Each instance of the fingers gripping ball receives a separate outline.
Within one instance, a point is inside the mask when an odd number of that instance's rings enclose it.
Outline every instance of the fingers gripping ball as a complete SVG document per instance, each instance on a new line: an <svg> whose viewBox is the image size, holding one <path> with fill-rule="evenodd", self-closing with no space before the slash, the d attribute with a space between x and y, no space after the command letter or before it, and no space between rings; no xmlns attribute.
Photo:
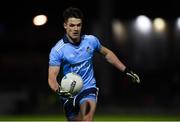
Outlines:
<svg viewBox="0 0 180 122"><path fill-rule="evenodd" d="M80 75L79 75L75 73L72 72L67 74L62 78L61 83L61 90L64 91L71 93L72 95L76 95L81 90L83 85L83 81Z"/></svg>

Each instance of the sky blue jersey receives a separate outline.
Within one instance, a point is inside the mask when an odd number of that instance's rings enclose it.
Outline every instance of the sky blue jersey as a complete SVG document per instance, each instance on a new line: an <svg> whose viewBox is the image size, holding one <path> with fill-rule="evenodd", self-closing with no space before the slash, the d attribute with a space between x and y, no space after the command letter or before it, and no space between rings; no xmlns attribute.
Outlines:
<svg viewBox="0 0 180 122"><path fill-rule="evenodd" d="M51 50L49 57L49 66L60 66L60 68L62 71L63 75L64 75L70 72L74 72L78 74L82 77L84 83L84 87L83 89L96 86L96 81L94 77L94 72L93 67L92 60L94 53L99 51L101 47L101 45L99 41L95 36L91 35L84 35L81 37L81 41L80 44L77 45L70 43L66 35L61 39L57 42L57 43Z"/></svg>

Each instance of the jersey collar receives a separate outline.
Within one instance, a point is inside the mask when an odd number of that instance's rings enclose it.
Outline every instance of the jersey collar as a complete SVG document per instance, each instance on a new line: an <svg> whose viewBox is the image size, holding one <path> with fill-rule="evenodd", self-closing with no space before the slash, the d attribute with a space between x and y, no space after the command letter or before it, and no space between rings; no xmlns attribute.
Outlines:
<svg viewBox="0 0 180 122"><path fill-rule="evenodd" d="M66 34L65 36L64 34L63 39L64 44L65 43L69 43L76 46L79 46L81 42L84 37L85 36L81 36L80 41L76 43L74 43L70 42Z"/></svg>

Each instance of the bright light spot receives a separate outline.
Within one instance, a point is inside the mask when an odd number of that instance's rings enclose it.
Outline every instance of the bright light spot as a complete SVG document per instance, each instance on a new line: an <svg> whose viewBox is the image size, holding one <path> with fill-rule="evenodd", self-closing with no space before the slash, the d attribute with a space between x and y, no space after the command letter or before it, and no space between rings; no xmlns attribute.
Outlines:
<svg viewBox="0 0 180 122"><path fill-rule="evenodd" d="M165 19L160 18L156 18L153 22L153 24L155 31L160 32L164 31L166 26L166 24L164 20Z"/></svg>
<svg viewBox="0 0 180 122"><path fill-rule="evenodd" d="M38 15L34 17L33 20L33 24L37 26L41 26L45 24L46 24L47 20L47 16L45 15Z"/></svg>
<svg viewBox="0 0 180 122"><path fill-rule="evenodd" d="M180 16L177 20L177 27L180 31Z"/></svg>
<svg viewBox="0 0 180 122"><path fill-rule="evenodd" d="M152 27L152 24L149 18L143 15L141 15L137 17L136 22L136 26L139 31L143 33L146 33L150 31Z"/></svg>
<svg viewBox="0 0 180 122"><path fill-rule="evenodd" d="M125 32L125 28L123 24L118 20L114 20L112 23L112 28L113 34L115 38L115 39L120 40L126 39L125 38L125 34L126 36Z"/></svg>

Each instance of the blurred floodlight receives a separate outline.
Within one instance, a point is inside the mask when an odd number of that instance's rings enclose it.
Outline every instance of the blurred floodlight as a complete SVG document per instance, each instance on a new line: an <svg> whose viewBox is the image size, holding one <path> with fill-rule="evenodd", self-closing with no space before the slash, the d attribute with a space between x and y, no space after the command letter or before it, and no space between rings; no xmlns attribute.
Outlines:
<svg viewBox="0 0 180 122"><path fill-rule="evenodd" d="M180 16L177 20L177 27L180 31Z"/></svg>
<svg viewBox="0 0 180 122"><path fill-rule="evenodd" d="M34 17L33 20L33 24L36 26L41 26L45 24L46 24L47 20L47 16L45 15L38 15Z"/></svg>
<svg viewBox="0 0 180 122"><path fill-rule="evenodd" d="M152 27L151 21L147 16L141 15L137 17L136 20L135 25L136 23L137 30L138 30L143 33L147 33L150 32L150 31Z"/></svg>
<svg viewBox="0 0 180 122"><path fill-rule="evenodd" d="M125 39L125 28L123 24L121 24L123 23L118 20L114 20L112 23L112 31L114 36L116 40L121 40Z"/></svg>
<svg viewBox="0 0 180 122"><path fill-rule="evenodd" d="M153 22L153 24L155 31L159 32L163 32L165 30L166 24L164 19L160 18L155 18Z"/></svg>

